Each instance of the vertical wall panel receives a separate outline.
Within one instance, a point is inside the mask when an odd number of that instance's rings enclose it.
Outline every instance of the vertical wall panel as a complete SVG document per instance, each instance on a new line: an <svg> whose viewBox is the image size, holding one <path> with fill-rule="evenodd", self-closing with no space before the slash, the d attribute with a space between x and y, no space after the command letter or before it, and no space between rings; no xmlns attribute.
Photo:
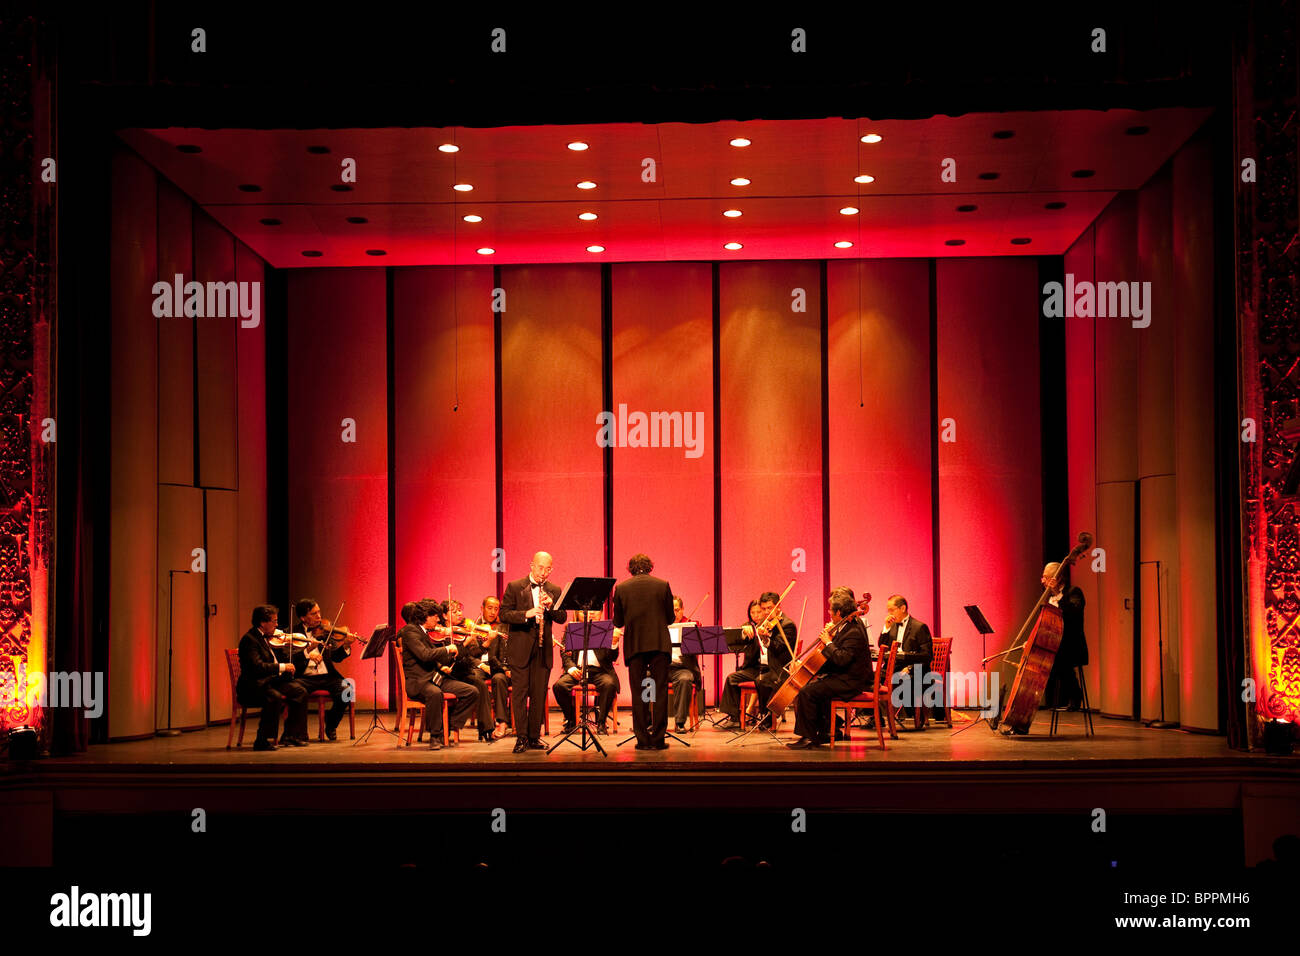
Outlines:
<svg viewBox="0 0 1300 956"><path fill-rule="evenodd" d="M443 268L398 269L394 276L394 433L396 437L394 486L396 523L396 587L398 604L428 596L446 598L447 585L476 617L483 597L498 588L491 558L496 544L494 325L491 307L492 271L490 267L457 269Z"/></svg>
<svg viewBox="0 0 1300 956"><path fill-rule="evenodd" d="M1133 663L1137 637L1133 628L1135 539L1134 516L1122 502L1132 504L1138 472L1139 333L1126 318L1098 318L1095 322L1095 390L1099 522L1116 531L1123 529L1122 540L1116 541L1098 534L1097 545L1107 552L1107 570L1099 583L1099 635L1096 643L1102 662L1101 707L1108 713L1133 714ZM1138 221L1136 193L1120 193L1098 219L1095 228L1095 282L1136 281L1139 277L1137 258ZM1107 483L1120 483L1125 487L1103 492Z"/></svg>
<svg viewBox="0 0 1300 956"><path fill-rule="evenodd" d="M241 621L251 622L251 607L241 613L239 606L239 492L211 489L203 491L205 510L205 536L207 553L206 598L207 604L216 606L216 614L206 618L208 721L230 718L231 700L225 650L234 647L248 624L236 631Z"/></svg>
<svg viewBox="0 0 1300 956"><path fill-rule="evenodd" d="M237 509L238 559L238 599L235 607L220 609L209 630L214 643L233 647L251 620L252 607L270 600L267 591L267 461L266 438L266 333L265 284L259 286L261 324L254 328L238 328L236 332L238 388L239 459ZM236 245L236 274L239 281L265 283L264 262L241 243ZM221 694L213 696L214 713Z"/></svg>
<svg viewBox="0 0 1300 956"><path fill-rule="evenodd" d="M177 314L158 319L158 482L191 485L194 481L194 318ZM164 179L159 179L157 220L158 264L156 279L174 286L176 274L183 275L182 283L193 279L192 201Z"/></svg>
<svg viewBox="0 0 1300 956"><path fill-rule="evenodd" d="M156 728L168 727L169 642L168 638L169 600L171 604L170 672L171 694L170 724L171 728L197 728L205 725L204 578L203 573L169 574L170 570L187 571L192 569L193 549L205 547L203 513L203 493L201 489L175 485L158 485L157 599L156 608L158 629L157 658Z"/></svg>
<svg viewBox="0 0 1300 956"><path fill-rule="evenodd" d="M1066 364L1063 385L1065 390L1068 474L1069 530L1072 535L1085 531L1098 535L1096 459L1095 382L1095 323L1093 317L1065 317ZM1084 627L1089 649L1089 664L1084 670L1091 699L1097 694L1100 656L1099 623L1099 576L1091 571L1092 559L1091 555L1071 574L1071 583L1082 590L1085 600ZM1088 229L1064 256L1065 273L1074 275L1076 281L1093 281L1093 229Z"/></svg>
<svg viewBox="0 0 1300 956"><path fill-rule="evenodd" d="M554 580L561 585L576 576L604 573L603 451L597 444L597 414L602 410L601 289L598 265L503 266L501 281L507 295L507 310L501 314L502 340L501 370L504 539L507 581L527 574L530 556L539 549L553 554Z"/></svg>
<svg viewBox="0 0 1300 956"><path fill-rule="evenodd" d="M108 467L111 509L109 611L108 712L109 734L116 738L148 735L154 732L158 461L157 446L158 381L157 324L152 309L158 262L156 239L156 178L151 168L126 150L116 150L112 160L112 212L110 254L110 317L112 332L110 385L112 454Z"/></svg>
<svg viewBox="0 0 1300 956"><path fill-rule="evenodd" d="M1209 425L1213 422L1214 338L1214 288L1213 229L1210 148L1204 139L1193 140L1173 157L1172 235L1177 324L1175 336L1175 450L1177 466L1176 510L1179 533L1180 719L1184 726L1217 731L1219 724L1217 685L1218 669L1214 499L1214 442ZM1234 441L1232 432L1218 436L1217 441Z"/></svg>
<svg viewBox="0 0 1300 956"><path fill-rule="evenodd" d="M1163 664L1165 720L1178 721L1178 668L1177 594L1175 589L1178 579L1176 564L1178 541L1175 522L1176 482L1173 474L1142 479L1140 483L1140 504L1139 539L1141 562L1161 561L1159 565L1144 562L1140 570L1141 621L1140 632L1142 664L1140 715L1143 719L1157 719L1160 715L1161 660ZM1159 648L1163 634L1163 655Z"/></svg>
<svg viewBox="0 0 1300 956"><path fill-rule="evenodd" d="M1136 482L1112 482L1097 484L1098 521L1097 540L1106 551L1106 571L1097 575L1100 618L1099 629L1100 639L1094 644L1100 644L1100 674L1096 690L1090 687L1093 706L1106 714L1133 717L1133 673L1135 646L1134 591L1135 550L1136 546L1135 507Z"/></svg>
<svg viewBox="0 0 1300 956"><path fill-rule="evenodd" d="M885 599L892 593L903 593L917 619L933 622L929 292L929 263L925 259L834 261L828 265L829 323L829 484L831 581L873 593L872 638L878 637ZM944 621L947 635L970 624L963 614L960 621Z"/></svg>
<svg viewBox="0 0 1300 956"><path fill-rule="evenodd" d="M387 349L385 272L381 269L303 270L289 275L288 395L289 417L289 597L273 596L273 603L313 597L327 616L335 612L340 601L347 601L344 623L368 632L375 624L388 620L387 473ZM355 656L339 668L346 675L358 675L357 709L371 704L370 667L359 668ZM344 418L355 422L355 441L344 441ZM282 606L281 621L288 621L288 610Z"/></svg>
<svg viewBox="0 0 1300 956"><path fill-rule="evenodd" d="M238 451L236 337L239 321L237 314L218 317L207 313L208 299L205 293L205 316L196 321L198 406L199 484L205 487L236 489L238 480ZM235 281L234 238L202 211L195 211L194 272L199 283Z"/></svg>
<svg viewBox="0 0 1300 956"><path fill-rule="evenodd" d="M793 577L797 583L785 602L788 615L797 621L805 598L808 608L801 637L824 622L822 527L822 390L819 269L817 262L726 262L720 268L721 448L722 512L720 516L723 578L721 612L728 623L743 622L748 601L764 590L782 591ZM798 287L806 292L806 312L792 312L792 291ZM796 548L806 557L806 570L791 570Z"/></svg>
<svg viewBox="0 0 1300 956"><path fill-rule="evenodd" d="M702 428L692 428L693 450L682 447L615 448L613 459L613 561L615 577L626 577L626 560L637 551L649 554L656 565L654 573L669 580L676 595L682 596L688 614L713 587L714 553L713 465L714 461L712 310L711 266L706 263L643 263L612 266L613 410L626 404L627 411L681 413L683 423L701 413ZM697 614L702 621L713 622L716 608L712 596ZM705 688L712 688L713 657L702 658ZM622 697L630 700L630 682L622 680Z"/></svg>
<svg viewBox="0 0 1300 956"><path fill-rule="evenodd" d="M1030 258L941 260L937 266L938 326L938 417L955 423L956 441L944 442L942 425L938 450L942 621L945 631L955 637L951 666L962 671L980 670L980 643L974 628L961 626L964 605L979 604L995 631L988 653L1007 647L1041 592L1042 546L1042 472L1039 410L1038 325L1039 300L1037 262ZM1059 544L1063 555L1069 541Z"/></svg>

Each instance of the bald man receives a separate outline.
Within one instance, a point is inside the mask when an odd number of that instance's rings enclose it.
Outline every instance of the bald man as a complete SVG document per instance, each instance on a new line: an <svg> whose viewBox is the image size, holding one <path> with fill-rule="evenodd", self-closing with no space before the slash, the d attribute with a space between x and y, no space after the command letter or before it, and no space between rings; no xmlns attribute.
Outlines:
<svg viewBox="0 0 1300 956"><path fill-rule="evenodd" d="M553 661L552 625L565 623L567 613L551 609L561 596L561 589L548 581L554 563L550 554L539 550L532 558L529 576L508 583L501 600L500 619L508 625L507 654L511 675L513 720L517 738L513 753L547 749L540 737L549 684L548 675Z"/></svg>

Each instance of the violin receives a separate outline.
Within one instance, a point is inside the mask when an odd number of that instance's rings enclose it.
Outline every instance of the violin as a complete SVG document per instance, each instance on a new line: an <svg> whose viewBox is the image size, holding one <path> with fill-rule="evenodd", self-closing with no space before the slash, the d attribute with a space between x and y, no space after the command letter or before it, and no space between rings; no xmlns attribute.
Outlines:
<svg viewBox="0 0 1300 956"><path fill-rule="evenodd" d="M855 618L868 612L871 598L871 593L864 593L861 599L855 601L855 609L838 621L829 622L813 643L810 649L787 665L788 676L769 699L767 709L776 718L791 706L800 690L813 680L826 660L824 649L833 639L833 635Z"/></svg>
<svg viewBox="0 0 1300 956"><path fill-rule="evenodd" d="M312 630L309 636L318 639L322 639L321 643L332 649L345 645L355 640L363 639L360 633L352 632L345 627L332 625L329 619L322 618L321 622Z"/></svg>
<svg viewBox="0 0 1300 956"><path fill-rule="evenodd" d="M301 650L323 642L315 638L302 633L287 634L277 629L266 641L273 647L279 648L290 647Z"/></svg>

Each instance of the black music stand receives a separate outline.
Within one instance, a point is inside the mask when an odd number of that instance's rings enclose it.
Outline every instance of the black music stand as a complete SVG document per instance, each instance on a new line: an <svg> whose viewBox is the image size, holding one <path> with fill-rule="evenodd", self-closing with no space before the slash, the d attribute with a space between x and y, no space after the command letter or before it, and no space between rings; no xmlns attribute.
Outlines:
<svg viewBox="0 0 1300 956"><path fill-rule="evenodd" d="M963 609L981 636L981 667L982 671L986 670L988 662L994 658L1011 652L1012 648L991 657L986 655L986 643L987 635L994 632L978 605L966 605ZM996 730L995 722L986 715L973 720L969 724L954 731L950 736L954 736L976 725L982 720L988 721L991 732ZM979 711L983 714L984 707ZM1000 701L998 707L1000 713Z"/></svg>
<svg viewBox="0 0 1300 956"><path fill-rule="evenodd" d="M573 610L582 612L582 674L580 687L585 688L587 681L587 650L599 647L610 648L612 643L613 622L592 622L588 619L590 610L606 603L617 579L610 577L576 577L567 585L552 610L565 611ZM587 696L584 689L581 693L580 709L575 727L547 750L548 756L567 740L584 752L592 745L604 756L608 755L597 739L596 726L587 716ZM609 624L608 629L600 628L598 637L603 643L591 644L593 623ZM575 733L580 733L580 742L574 742L569 739ZM566 627L566 640L569 632Z"/></svg>
<svg viewBox="0 0 1300 956"><path fill-rule="evenodd" d="M682 627L680 632L682 653L687 654L717 656L732 652L729 640L726 633L727 629L720 625L700 625L696 622L690 622L691 627ZM699 726L706 721L716 726L716 720L709 716L707 707L702 704L696 725L690 732L694 733L698 732ZM701 686L696 690L702 702L705 697L701 670Z"/></svg>
<svg viewBox="0 0 1300 956"><path fill-rule="evenodd" d="M363 742L377 729L396 737L400 748L401 740L400 735L386 727L378 714L377 683L377 661L389 644L392 637L392 628L387 623L377 626L368 641L361 655L361 660L372 659L372 686L373 702L371 726L354 742L354 746ZM398 694L405 694L405 688L398 688ZM403 706L399 701L398 706Z"/></svg>

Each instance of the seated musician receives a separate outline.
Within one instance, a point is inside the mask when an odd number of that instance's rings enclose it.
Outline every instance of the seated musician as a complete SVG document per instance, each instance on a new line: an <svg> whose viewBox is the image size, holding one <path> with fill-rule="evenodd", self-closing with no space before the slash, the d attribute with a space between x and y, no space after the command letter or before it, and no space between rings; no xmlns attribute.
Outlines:
<svg viewBox="0 0 1300 956"><path fill-rule="evenodd" d="M685 732L689 721L692 686L698 694L703 687L701 673L698 663L698 655L693 653L685 653L679 643L673 643L672 648L668 679L671 685L674 704L675 731L679 733ZM674 624L689 623L685 617L683 599L678 595L673 596Z"/></svg>
<svg viewBox="0 0 1300 956"><path fill-rule="evenodd" d="M495 632L488 642L490 676L495 724L493 738L499 739L510 734L510 679L509 662L506 654L508 633L508 627L500 618L500 599L490 594L482 601L481 614L476 624L491 626Z"/></svg>
<svg viewBox="0 0 1300 956"><path fill-rule="evenodd" d="M1063 628L1060 644L1054 659L1043 697L1045 704L1056 709L1078 710L1084 700L1075 668L1088 665L1088 650L1083 626L1085 602L1083 591L1077 586L1067 587L1067 581L1060 575L1061 567L1060 562L1052 562L1044 567L1040 583L1054 589L1049 601L1061 611Z"/></svg>
<svg viewBox="0 0 1300 956"><path fill-rule="evenodd" d="M402 649L407 699L424 702L426 711L425 725L430 732L430 750L442 749L441 739L443 732L442 706L444 693L456 694L455 706L449 711L450 730L459 732L477 706L478 690L474 685L451 676L452 665L459 654L459 648L436 631L441 606L428 599L415 603L410 612L409 622L399 633Z"/></svg>
<svg viewBox="0 0 1300 956"><path fill-rule="evenodd" d="M268 639L277 631L278 609L270 605L259 605L252 610L252 628L241 637L238 648L240 673L236 688L237 701L244 706L261 708L261 716L253 749L257 751L274 751L281 708L288 704L288 715L282 745L306 746L307 689L295 679L296 667L289 659L288 649L273 648Z"/></svg>
<svg viewBox="0 0 1300 956"><path fill-rule="evenodd" d="M745 653L742 664L726 677L723 691L717 708L725 715L715 725L723 730L738 724L740 712L740 683L756 681L761 669L761 644L754 639L756 626L762 622L763 616L760 611L761 603L758 599L749 603L747 611L748 622L743 629L745 639Z"/></svg>
<svg viewBox="0 0 1300 956"><path fill-rule="evenodd" d="M901 689L904 705L922 706L922 700L911 701L914 686L920 686L924 691L924 680L932 660L932 637L927 624L910 617L907 601L903 596L896 594L888 598L886 605L886 617L880 638L881 659L886 659L889 643L898 642L899 646L895 660L894 673L905 672ZM909 706L899 707L899 715L905 717L911 716ZM918 668L920 680L914 685L911 668ZM896 682L891 687L899 687ZM882 688L885 681L882 675Z"/></svg>
<svg viewBox="0 0 1300 956"><path fill-rule="evenodd" d="M767 710L768 701L788 675L786 666L792 660L797 638L797 624L781 612L775 627L756 627L753 632L760 646L760 672L755 681L758 703L758 723L770 722L770 714ZM773 592L767 592L760 596L760 623L770 616L781 596Z"/></svg>
<svg viewBox="0 0 1300 956"><path fill-rule="evenodd" d="M586 681L597 688L596 722L598 734L606 734L605 723L615 697L620 689L620 682L614 666L620 652L616 647L588 649L586 653ZM567 647L568 641L562 650L563 673L551 687L564 718L561 734L566 734L575 728L576 718L573 690L583 681L583 651L580 645L573 648ZM602 620L601 611L588 611L590 621ZM576 619L580 624L582 611L576 613Z"/></svg>
<svg viewBox="0 0 1300 956"><path fill-rule="evenodd" d="M451 670L451 677L474 685L478 693L476 712L477 733L479 742L494 743L491 703L488 685L490 674L489 657L486 640L482 640L466 626L462 605L458 601L450 600L439 603L439 618L443 625L434 630L442 640L435 640L435 647L452 641L459 646L459 652Z"/></svg>
<svg viewBox="0 0 1300 956"><path fill-rule="evenodd" d="M795 699L795 729L798 739L787 745L793 749L803 749L829 743L831 738L831 701L852 698L870 686L872 677L869 637L858 615L853 591L845 586L833 589L828 599L828 607L833 626L829 638L824 630L818 637L824 645L825 662L815 677L801 689Z"/></svg>
<svg viewBox="0 0 1300 956"><path fill-rule="evenodd" d="M330 692L332 703L325 719L326 739L332 742L337 740L337 728L349 706L344 699L346 681L334 666L351 655L351 643L347 642L323 649L320 644L307 648L305 652L295 649L296 680L306 688L309 695L319 689ZM309 637L324 639L328 632L322 625L321 610L315 600L305 599L297 602L294 611L304 632ZM347 696L355 700L353 689Z"/></svg>

